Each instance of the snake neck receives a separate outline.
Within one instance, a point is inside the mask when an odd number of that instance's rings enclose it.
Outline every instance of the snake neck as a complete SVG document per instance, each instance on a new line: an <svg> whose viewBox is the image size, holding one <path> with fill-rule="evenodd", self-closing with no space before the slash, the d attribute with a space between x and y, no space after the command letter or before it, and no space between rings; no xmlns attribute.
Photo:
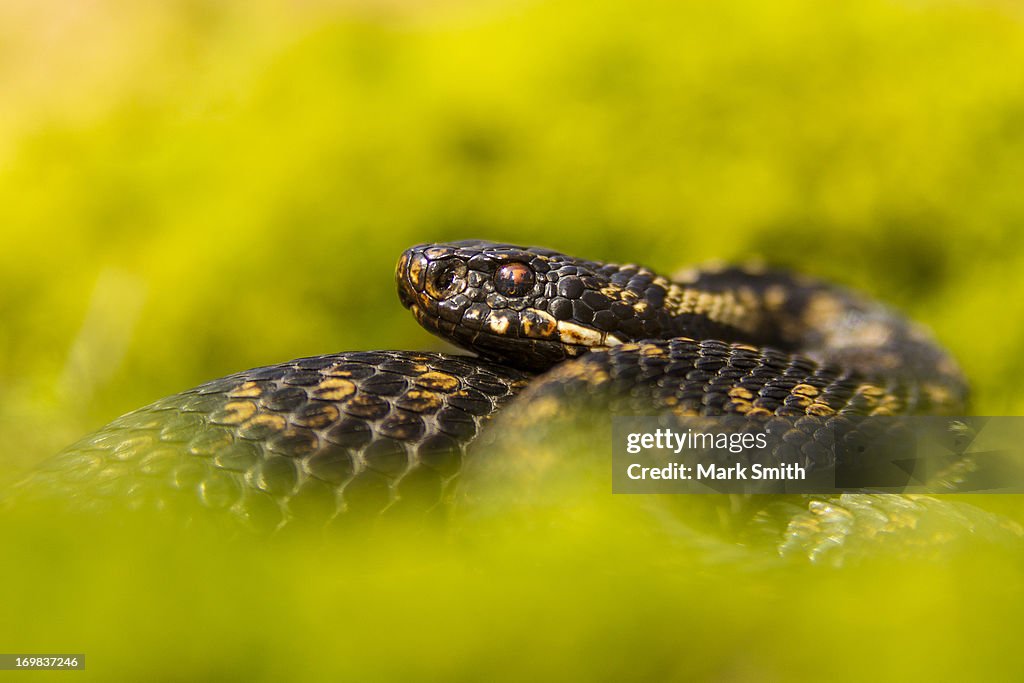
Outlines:
<svg viewBox="0 0 1024 683"><path fill-rule="evenodd" d="M756 268L734 267L690 271L679 275L673 280L675 297L667 297L665 302L677 301L673 310L680 326L687 324L686 316L696 313L717 325L735 328L738 336L723 340L747 342L801 354L823 365L839 367L886 386L899 387L916 396L915 403L921 411L950 413L965 412L968 395L967 383L958 365L950 354L940 347L927 329L908 320L887 306L839 287L801 276Z"/></svg>

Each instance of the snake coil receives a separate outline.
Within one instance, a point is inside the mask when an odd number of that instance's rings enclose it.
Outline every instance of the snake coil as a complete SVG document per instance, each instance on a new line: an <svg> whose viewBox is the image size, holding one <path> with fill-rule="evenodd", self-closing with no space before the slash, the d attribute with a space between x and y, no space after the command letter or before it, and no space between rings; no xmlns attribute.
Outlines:
<svg viewBox="0 0 1024 683"><path fill-rule="evenodd" d="M300 518L339 523L367 514L436 509L448 496L474 441L494 414L503 413L506 438L556 415L572 424L572 396L599 397L605 411L666 411L680 416L741 415L745 417L952 414L964 411L968 387L952 358L923 330L882 305L839 288L787 273L736 267L693 269L669 279L641 266L608 264L574 258L549 250L475 241L414 246L401 256L396 272L399 298L423 327L479 357L404 351L339 352L246 371L209 382L127 414L65 449L18 485L18 494L56 498L84 508L173 506L185 515L220 509L258 528L279 528Z"/></svg>

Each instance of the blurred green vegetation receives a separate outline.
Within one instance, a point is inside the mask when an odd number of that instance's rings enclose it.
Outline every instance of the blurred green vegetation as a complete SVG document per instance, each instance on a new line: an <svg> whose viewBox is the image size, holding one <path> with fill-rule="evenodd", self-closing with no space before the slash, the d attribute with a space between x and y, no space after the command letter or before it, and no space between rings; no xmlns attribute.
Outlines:
<svg viewBox="0 0 1024 683"><path fill-rule="evenodd" d="M18 559L3 571L5 624L0 625L0 641L10 651L86 652L86 678L105 681L477 680L715 680L738 681L821 680L1017 680L1024 671L1014 653L1022 624L1019 561L997 552L976 552L942 563L883 558L838 571L784 562L740 549L696 544L651 528L651 518L638 515L631 496L621 496L604 509L583 509L572 525L533 528L528 535L448 537L418 527L393 527L374 536L331 538L300 534L258 543L157 524L108 527L57 518L31 527L0 522L7 554ZM53 681L81 675L54 671Z"/></svg>
<svg viewBox="0 0 1024 683"><path fill-rule="evenodd" d="M0 6L0 428L5 444L4 480L128 409L231 371L323 352L376 348L440 348L397 303L391 273L400 251L413 243L474 237L542 245L598 259L638 261L666 271L707 260L758 257L869 291L931 326L962 363L972 381L976 414L1024 412L1024 192L1024 14L1015 3L906 0L824 3L796 0L709 3L644 0L629 3L369 0L288 2L8 0ZM250 680L282 680L299 673L367 677L377 663L389 677L520 678L531 673L617 678L635 663L642 674L775 680L790 672L807 677L853 664L864 675L885 667L893 678L996 670L1013 644L1008 620L1020 614L1020 569L971 557L943 568L901 564L836 575L791 568L656 564L662 545L625 534L602 540L598 512L589 536L533 548L529 540L459 555L421 540L371 545L224 546L212 541L181 549L75 544L64 529L12 530L2 649L86 650L98 670L118 657L123 679L146 678L153 665L170 681L242 670ZM174 664L158 655L163 641L187 648Z"/></svg>

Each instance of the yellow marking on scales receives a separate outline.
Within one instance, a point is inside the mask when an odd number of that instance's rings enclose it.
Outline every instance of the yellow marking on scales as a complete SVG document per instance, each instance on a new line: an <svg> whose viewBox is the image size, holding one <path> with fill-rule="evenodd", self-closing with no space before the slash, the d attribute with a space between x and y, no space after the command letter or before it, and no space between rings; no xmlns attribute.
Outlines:
<svg viewBox="0 0 1024 683"><path fill-rule="evenodd" d="M321 429L330 426L340 417L340 413L337 407L330 403L323 403L305 411L300 415L292 417L293 422L297 425L314 429Z"/></svg>
<svg viewBox="0 0 1024 683"><path fill-rule="evenodd" d="M797 384L791 391L792 394L798 395L810 398L814 398L818 396L820 392L817 388L807 384Z"/></svg>
<svg viewBox="0 0 1024 683"><path fill-rule="evenodd" d="M754 394L747 388L737 386L730 389L728 393L729 397L735 400L752 401L754 398Z"/></svg>
<svg viewBox="0 0 1024 683"><path fill-rule="evenodd" d="M609 333L566 321L558 321L556 327L561 343L579 346L584 346L598 349L621 345L623 341Z"/></svg>
<svg viewBox="0 0 1024 683"><path fill-rule="evenodd" d="M764 303L767 309L773 311L779 311L784 307L788 298L788 293L785 287L776 284L771 286L766 289L763 295Z"/></svg>
<svg viewBox="0 0 1024 683"><path fill-rule="evenodd" d="M666 355L665 349L658 345L649 343L641 344L640 353L642 356L649 357L660 357Z"/></svg>
<svg viewBox="0 0 1024 683"><path fill-rule="evenodd" d="M561 380L581 380L591 386L598 386L610 380L608 372L604 369L591 363L579 361L574 361L561 364L549 374L550 378Z"/></svg>
<svg viewBox="0 0 1024 683"><path fill-rule="evenodd" d="M210 419L214 424L229 425L235 425L240 424L248 420L257 412L257 405L251 401L233 401L226 404L212 415Z"/></svg>
<svg viewBox="0 0 1024 683"><path fill-rule="evenodd" d="M522 330L526 337L542 339L547 339L551 337L557 329L557 322L555 318L545 311L534 309L526 309L521 315Z"/></svg>
<svg viewBox="0 0 1024 683"><path fill-rule="evenodd" d="M352 381L338 377L331 377L322 381L312 389L311 393L314 398L322 400L339 401L348 397L355 393L356 387Z"/></svg>
<svg viewBox="0 0 1024 683"><path fill-rule="evenodd" d="M735 412L741 414L747 414L754 409L752 402L747 400L739 399L731 399L730 404Z"/></svg>
<svg viewBox="0 0 1024 683"><path fill-rule="evenodd" d="M817 401L806 407L805 411L808 415L822 417L833 415L837 411L823 402Z"/></svg>
<svg viewBox="0 0 1024 683"><path fill-rule="evenodd" d="M955 404L955 398L952 391L947 387L940 384L925 382L921 387L922 391L932 403L940 405Z"/></svg>
<svg viewBox="0 0 1024 683"><path fill-rule="evenodd" d="M509 315L492 311L488 315L485 321L488 329L492 332L499 335L503 335L507 333L511 323Z"/></svg>
<svg viewBox="0 0 1024 683"><path fill-rule="evenodd" d="M274 414L262 413L256 415L242 425L242 429L253 429L259 427L265 427L275 431L281 431L286 427L287 423L284 417Z"/></svg>
<svg viewBox="0 0 1024 683"><path fill-rule="evenodd" d="M397 407L419 413L434 412L440 409L443 405L443 401L440 395L434 392L422 389L410 389L404 395L400 397L396 403ZM469 395L465 390L453 393L454 397L465 397Z"/></svg>
<svg viewBox="0 0 1024 683"><path fill-rule="evenodd" d="M849 307L844 301L834 294L829 292L822 292L814 295L808 303L803 313L803 323L808 329L827 330L843 317L849 314Z"/></svg>
<svg viewBox="0 0 1024 683"><path fill-rule="evenodd" d="M459 387L459 379L452 375L438 371L432 371L413 378L413 383L417 386L430 390L439 391L443 393L450 393Z"/></svg>
<svg viewBox="0 0 1024 683"><path fill-rule="evenodd" d="M259 385L253 381L247 381L232 390L226 395L231 398L256 398L261 396L263 391Z"/></svg>
<svg viewBox="0 0 1024 683"><path fill-rule="evenodd" d="M618 285L607 285L600 289L599 293L613 300L617 300L628 304L632 304L640 300L640 294L633 290L627 289Z"/></svg>
<svg viewBox="0 0 1024 683"><path fill-rule="evenodd" d="M753 331L757 323L757 316L753 314L755 299L750 292L711 292L687 287L674 283L668 283L666 290L665 309L676 315L686 314L703 316L713 322L733 327L746 331Z"/></svg>
<svg viewBox="0 0 1024 683"><path fill-rule="evenodd" d="M812 404L812 400L808 397L797 394L792 394L786 399L785 404L787 407L805 410Z"/></svg>

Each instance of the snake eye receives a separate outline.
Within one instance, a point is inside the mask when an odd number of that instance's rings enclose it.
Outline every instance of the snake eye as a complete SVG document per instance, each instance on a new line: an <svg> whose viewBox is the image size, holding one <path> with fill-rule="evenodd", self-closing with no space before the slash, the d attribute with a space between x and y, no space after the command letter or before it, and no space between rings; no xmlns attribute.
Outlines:
<svg viewBox="0 0 1024 683"><path fill-rule="evenodd" d="M443 261L432 262L428 268L426 283L426 289L428 294L435 299L442 300L462 290L465 286L466 265L460 261L452 259Z"/></svg>
<svg viewBox="0 0 1024 683"><path fill-rule="evenodd" d="M512 262L501 266L496 272L494 278L495 289L500 294L507 296L522 296L528 294L532 289L535 279L532 269L524 263Z"/></svg>

